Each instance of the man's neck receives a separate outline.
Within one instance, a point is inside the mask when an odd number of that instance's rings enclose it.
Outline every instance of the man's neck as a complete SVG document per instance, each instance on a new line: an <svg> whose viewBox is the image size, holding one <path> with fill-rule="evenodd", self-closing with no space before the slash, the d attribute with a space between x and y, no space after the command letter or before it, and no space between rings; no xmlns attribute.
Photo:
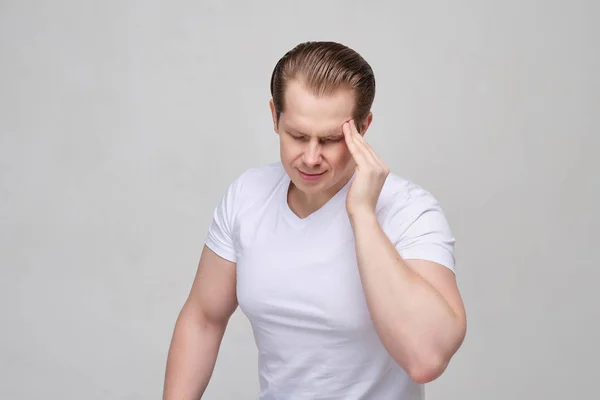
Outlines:
<svg viewBox="0 0 600 400"><path fill-rule="evenodd" d="M345 186L353 175L353 170L332 187L323 192L310 195L308 195L300 190L291 182L287 198L290 209L301 218L305 218L321 208Z"/></svg>

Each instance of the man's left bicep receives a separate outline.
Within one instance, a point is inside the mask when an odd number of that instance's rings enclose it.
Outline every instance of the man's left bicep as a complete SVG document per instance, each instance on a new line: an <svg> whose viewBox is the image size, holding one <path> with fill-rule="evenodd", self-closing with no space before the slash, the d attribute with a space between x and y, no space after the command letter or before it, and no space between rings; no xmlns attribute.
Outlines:
<svg viewBox="0 0 600 400"><path fill-rule="evenodd" d="M402 203L386 222L390 238L400 257L410 269L427 281L443 298L457 316L464 318L464 306L457 285L455 270L455 257L454 253L455 241L449 222L438 201L426 191L416 191L409 201Z"/></svg>
<svg viewBox="0 0 600 400"><path fill-rule="evenodd" d="M403 259L404 263L414 272L434 288L442 297L462 323L466 323L466 318L464 304L457 285L456 276L454 272L445 266L428 260L418 259Z"/></svg>

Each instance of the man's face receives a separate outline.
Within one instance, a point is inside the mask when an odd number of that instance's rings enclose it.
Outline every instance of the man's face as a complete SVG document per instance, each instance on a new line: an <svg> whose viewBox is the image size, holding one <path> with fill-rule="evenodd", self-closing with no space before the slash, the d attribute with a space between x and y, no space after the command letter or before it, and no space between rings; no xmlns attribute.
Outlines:
<svg viewBox="0 0 600 400"><path fill-rule="evenodd" d="M281 113L278 125L272 101L271 108L275 130L280 135L280 155L283 166L296 187L308 195L334 193L342 187L354 172L355 165L345 142L342 125L352 118L355 101L354 93L348 89L340 89L327 96L317 97L305 88L302 82L292 79L287 86L285 94L285 111ZM361 134L365 132L371 120L371 115L361 128Z"/></svg>

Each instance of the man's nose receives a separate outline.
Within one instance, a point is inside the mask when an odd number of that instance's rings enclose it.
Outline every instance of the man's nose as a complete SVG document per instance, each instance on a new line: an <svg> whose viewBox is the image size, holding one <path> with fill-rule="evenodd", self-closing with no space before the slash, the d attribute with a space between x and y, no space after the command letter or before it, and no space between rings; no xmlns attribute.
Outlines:
<svg viewBox="0 0 600 400"><path fill-rule="evenodd" d="M309 143L304 153L303 160L304 163L309 166L319 165L322 161L321 149L319 143Z"/></svg>

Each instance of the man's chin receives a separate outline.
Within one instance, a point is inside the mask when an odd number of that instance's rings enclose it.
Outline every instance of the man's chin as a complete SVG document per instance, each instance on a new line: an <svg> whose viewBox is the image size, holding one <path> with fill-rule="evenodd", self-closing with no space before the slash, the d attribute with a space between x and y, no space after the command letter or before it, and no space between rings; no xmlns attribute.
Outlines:
<svg viewBox="0 0 600 400"><path fill-rule="evenodd" d="M323 179L319 179L318 181L314 182L308 182L303 179L299 173L291 179L294 186L301 190L303 192L309 194L314 194L322 192L324 188L324 183L325 183Z"/></svg>

